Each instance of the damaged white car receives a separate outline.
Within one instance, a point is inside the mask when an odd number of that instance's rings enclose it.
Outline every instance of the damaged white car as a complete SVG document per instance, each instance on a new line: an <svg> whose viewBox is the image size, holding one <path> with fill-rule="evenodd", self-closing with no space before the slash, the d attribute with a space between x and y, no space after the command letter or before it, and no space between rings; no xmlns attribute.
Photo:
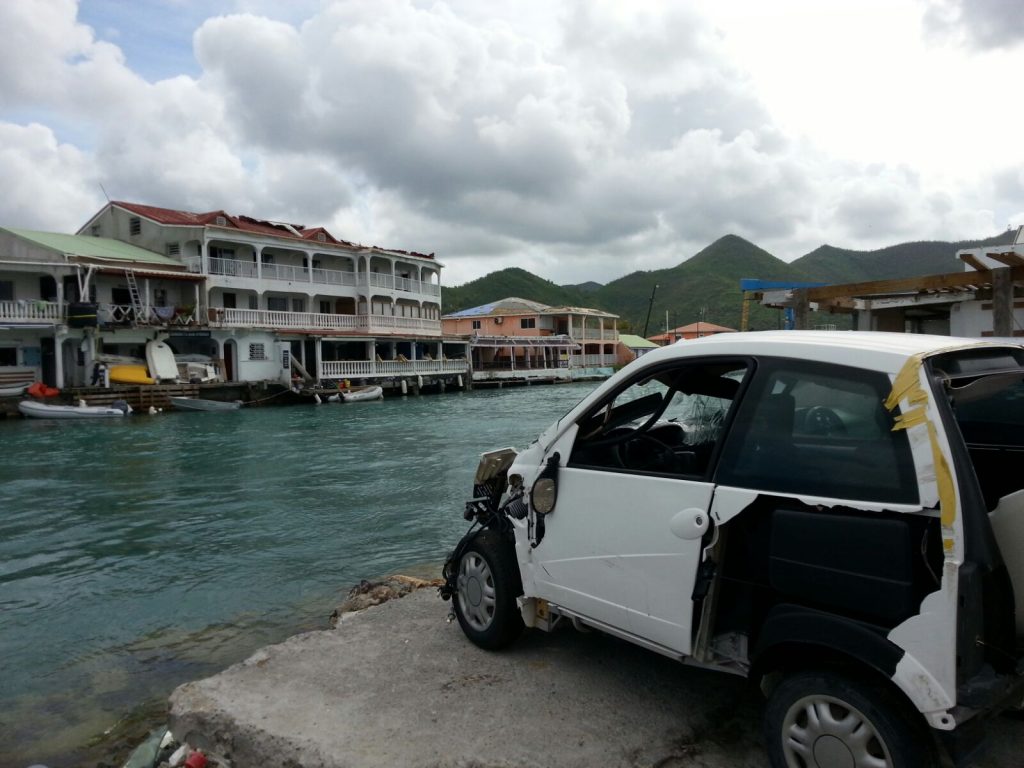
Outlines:
<svg viewBox="0 0 1024 768"><path fill-rule="evenodd" d="M748 676L768 695L764 724L767 751L775 768L874 766L909 768L937 765L943 753L958 761L980 741L984 716L1021 703L1024 686L1024 346L909 334L791 331L718 335L653 351L617 373L518 454L509 448L484 455L465 516L476 523L446 562L443 592L470 641L494 650L513 642L524 626L550 630L562 621L598 629L690 664Z"/></svg>

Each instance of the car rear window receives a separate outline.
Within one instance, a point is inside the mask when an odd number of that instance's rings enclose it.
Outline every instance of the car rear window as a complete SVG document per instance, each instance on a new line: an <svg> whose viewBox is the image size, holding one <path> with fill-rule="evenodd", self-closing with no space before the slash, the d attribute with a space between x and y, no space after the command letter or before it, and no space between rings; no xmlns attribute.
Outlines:
<svg viewBox="0 0 1024 768"><path fill-rule="evenodd" d="M892 385L886 375L851 367L782 359L761 359L748 393L739 407L732 430L725 445L715 482L721 484L787 494L890 503L918 503L918 490L906 430L892 431L893 415L883 405Z"/></svg>

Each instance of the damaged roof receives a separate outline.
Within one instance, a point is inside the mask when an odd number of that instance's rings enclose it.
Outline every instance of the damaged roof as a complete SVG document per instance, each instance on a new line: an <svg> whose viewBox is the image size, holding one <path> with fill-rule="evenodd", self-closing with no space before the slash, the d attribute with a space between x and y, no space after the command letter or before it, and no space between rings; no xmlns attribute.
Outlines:
<svg viewBox="0 0 1024 768"><path fill-rule="evenodd" d="M230 214L223 210L204 212L191 212L146 205L124 201L112 201L109 205L118 207L161 224L173 226L222 227L272 237L325 243L355 250L371 249L388 253L428 259L434 259L434 253L428 254L405 250L362 245L334 237L326 228L319 226L315 227L242 215Z"/></svg>

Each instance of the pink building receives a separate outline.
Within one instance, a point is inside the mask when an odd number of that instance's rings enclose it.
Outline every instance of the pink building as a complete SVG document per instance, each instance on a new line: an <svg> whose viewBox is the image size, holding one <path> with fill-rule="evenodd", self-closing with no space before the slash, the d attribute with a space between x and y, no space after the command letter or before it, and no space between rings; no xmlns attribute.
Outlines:
<svg viewBox="0 0 1024 768"><path fill-rule="evenodd" d="M498 301L442 316L442 332L445 337L463 337L469 339L474 381L520 379L563 379L608 376L616 363L616 348L618 343L617 316L600 310L574 307L552 307L521 298L509 297Z"/></svg>

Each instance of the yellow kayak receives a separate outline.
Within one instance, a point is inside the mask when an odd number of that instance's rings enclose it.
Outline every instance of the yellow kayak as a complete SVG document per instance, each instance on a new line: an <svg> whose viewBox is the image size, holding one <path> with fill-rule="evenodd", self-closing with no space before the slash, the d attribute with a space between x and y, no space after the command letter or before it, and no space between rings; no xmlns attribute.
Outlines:
<svg viewBox="0 0 1024 768"><path fill-rule="evenodd" d="M154 380L148 375L148 371L146 365L112 365L109 369L109 377L111 382L127 384L155 384Z"/></svg>

